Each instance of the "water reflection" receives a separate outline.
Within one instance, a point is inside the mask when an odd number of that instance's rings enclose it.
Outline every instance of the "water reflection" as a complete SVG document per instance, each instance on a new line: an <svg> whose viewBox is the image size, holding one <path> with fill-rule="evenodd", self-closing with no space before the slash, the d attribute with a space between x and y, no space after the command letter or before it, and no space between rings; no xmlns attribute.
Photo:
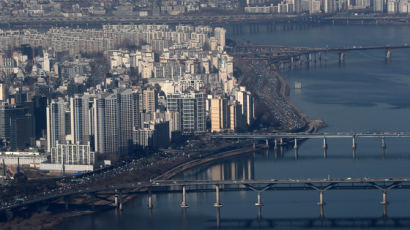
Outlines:
<svg viewBox="0 0 410 230"><path fill-rule="evenodd" d="M216 226L218 230L220 227L221 214L220 211L221 208L220 207L216 207Z"/></svg>
<svg viewBox="0 0 410 230"><path fill-rule="evenodd" d="M254 158L256 157L243 157L238 159L232 160L224 160L214 165L210 166L204 166L197 169L190 170L189 172L185 172L175 178L190 178L194 177L197 180L250 180L254 179L254 170L255 172L254 165L255 165Z"/></svg>
<svg viewBox="0 0 410 230"><path fill-rule="evenodd" d="M222 218L218 219L218 229L243 229L262 228L266 228L270 229L276 227L294 227L307 229L328 228L350 229L353 228L388 228L386 229L399 228L404 229L410 227L410 217L395 217L384 216L380 217L338 217L298 218L259 218L253 219L237 218ZM209 220L209 222L214 222L214 220Z"/></svg>
<svg viewBox="0 0 410 230"><path fill-rule="evenodd" d="M317 163L318 164L335 164L338 160L355 160L361 164L366 164L371 161L389 162L406 160L410 160L410 154L406 152L390 152L387 155L385 147L377 151L366 149L358 149L353 147L351 151L340 152L337 148L340 146L336 146L337 153L333 147L332 149L317 147L315 151L311 150L312 143L309 141L303 143L296 149L284 146L259 151L252 154L244 155L238 158L225 159L184 172L174 178L176 179L209 180L252 180L256 178L261 178L254 173L260 169L255 166L262 162L269 163L267 162L288 163L296 160L299 162L306 162L309 164ZM264 175L262 178L272 178L273 175ZM370 175L349 175L347 177L353 176L357 177ZM309 151L305 151L305 144L308 144ZM321 175L321 177L327 177L328 173ZM274 164L278 167L282 165ZM349 167L354 167L354 165L349 165ZM343 162L350 164L349 161ZM314 169L320 170L320 167ZM344 169L343 171L349 172ZM289 165L289 167L294 167Z"/></svg>

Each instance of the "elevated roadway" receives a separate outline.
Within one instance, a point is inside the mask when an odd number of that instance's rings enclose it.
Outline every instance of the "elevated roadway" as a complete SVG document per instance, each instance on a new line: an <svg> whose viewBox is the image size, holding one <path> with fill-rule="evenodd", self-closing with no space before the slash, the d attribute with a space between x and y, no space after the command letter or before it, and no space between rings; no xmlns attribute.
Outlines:
<svg viewBox="0 0 410 230"><path fill-rule="evenodd" d="M410 132L376 132L372 133L358 132L325 132L323 133L251 133L217 134L211 135L211 138L222 139L260 139L262 140L279 138L304 139L309 138L307 139L321 138L319 139L326 138L352 138L356 137L365 138L384 138L382 137L389 138L410 138Z"/></svg>
<svg viewBox="0 0 410 230"><path fill-rule="evenodd" d="M244 180L158 180L147 182L139 182L120 185L91 188L57 192L49 194L40 195L24 201L11 203L0 207L0 211L12 210L37 203L49 202L57 199L85 194L108 193L115 194L115 203L122 207L121 200L122 194L129 193L149 193L149 202L148 206L152 207L151 193L165 193L182 192L182 198L181 207L187 206L186 192L216 192L217 203L219 204L219 193L222 191L230 192L241 191L253 191L257 193L258 201L257 206L262 205L261 200L261 193L268 190L277 191L301 191L314 190L320 193L319 205L324 205L323 196L324 192L330 190L366 190L370 189L382 191L383 195L382 203L387 205L387 199L386 195L387 191L394 189L410 189L410 178L339 178L309 179L266 179Z"/></svg>

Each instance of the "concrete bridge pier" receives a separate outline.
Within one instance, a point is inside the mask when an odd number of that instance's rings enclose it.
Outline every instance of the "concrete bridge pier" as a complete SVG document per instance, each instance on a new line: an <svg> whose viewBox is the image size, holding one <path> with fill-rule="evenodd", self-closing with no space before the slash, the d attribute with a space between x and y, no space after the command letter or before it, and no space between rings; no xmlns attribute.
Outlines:
<svg viewBox="0 0 410 230"><path fill-rule="evenodd" d="M354 136L352 139L352 149L355 150L357 148L356 139Z"/></svg>
<svg viewBox="0 0 410 230"><path fill-rule="evenodd" d="M255 151L256 147L256 142L254 140L253 145L254 146L252 146Z"/></svg>
<svg viewBox="0 0 410 230"><path fill-rule="evenodd" d="M294 153L295 160L298 160L298 149L296 149L295 148Z"/></svg>
<svg viewBox="0 0 410 230"><path fill-rule="evenodd" d="M311 53L307 54L307 58L306 56L307 62L307 66L310 67L312 66L313 60L313 55L314 54Z"/></svg>
<svg viewBox="0 0 410 230"><path fill-rule="evenodd" d="M267 139L265 139L265 146L269 148L269 140Z"/></svg>
<svg viewBox="0 0 410 230"><path fill-rule="evenodd" d="M382 201L379 203L382 205L388 205L389 204L387 200L387 192L388 191L384 190L382 192Z"/></svg>
<svg viewBox="0 0 410 230"><path fill-rule="evenodd" d="M385 138L383 135L381 142L381 146L382 150L385 150L387 146L386 145Z"/></svg>
<svg viewBox="0 0 410 230"><path fill-rule="evenodd" d="M118 205L119 210L123 210L122 194L122 193L121 189L120 191L119 189L119 199L118 197L119 203L119 207Z"/></svg>
<svg viewBox="0 0 410 230"><path fill-rule="evenodd" d="M283 138L280 138L280 145L283 146L284 145Z"/></svg>
<svg viewBox="0 0 410 230"><path fill-rule="evenodd" d="M387 200L387 190L382 190L382 201L380 203L383 207L383 217L387 217L387 206L389 203Z"/></svg>
<svg viewBox="0 0 410 230"><path fill-rule="evenodd" d="M323 146L322 144L323 152L323 158L327 158L327 149L328 147L327 142L325 136L323 139Z"/></svg>
<svg viewBox="0 0 410 230"><path fill-rule="evenodd" d="M389 49L388 48L385 52L385 58L386 62L390 62L391 56L391 50Z"/></svg>
<svg viewBox="0 0 410 230"><path fill-rule="evenodd" d="M324 136L323 141L323 145L322 146L325 151L328 147L326 138Z"/></svg>
<svg viewBox="0 0 410 230"><path fill-rule="evenodd" d="M121 190L115 190L114 201L114 206L120 209L121 211L122 209L122 195Z"/></svg>
<svg viewBox="0 0 410 230"><path fill-rule="evenodd" d="M276 150L278 147L278 142L276 138L274 140L274 149Z"/></svg>
<svg viewBox="0 0 410 230"><path fill-rule="evenodd" d="M298 57L298 62L299 68L301 68L303 64L302 57L300 54Z"/></svg>
<svg viewBox="0 0 410 230"><path fill-rule="evenodd" d="M319 198L319 203L318 201L317 205L321 206L325 205L324 198L324 190L320 190L319 193L320 191Z"/></svg>
<svg viewBox="0 0 410 230"><path fill-rule="evenodd" d="M215 190L216 188L216 202L214 203L214 207L219 208L223 206L220 201L220 194L219 185L216 185Z"/></svg>
<svg viewBox="0 0 410 230"><path fill-rule="evenodd" d="M180 205L181 208L188 208L189 206L187 205L186 198L186 186L182 186L182 201Z"/></svg>
<svg viewBox="0 0 410 230"><path fill-rule="evenodd" d="M122 194L121 190L117 190L116 188L114 198L114 206L120 209L121 211L123 207L122 200Z"/></svg>
<svg viewBox="0 0 410 230"><path fill-rule="evenodd" d="M295 65L294 61L295 63L294 57L290 57L289 64L288 62L289 68L289 70L293 70L295 66Z"/></svg>
<svg viewBox="0 0 410 230"><path fill-rule="evenodd" d="M298 148L297 138L295 138L294 141L294 149L297 150Z"/></svg>
<svg viewBox="0 0 410 230"><path fill-rule="evenodd" d="M115 190L114 201L114 206L117 207L119 206L119 199L118 190Z"/></svg>
<svg viewBox="0 0 410 230"><path fill-rule="evenodd" d="M312 57L312 53L309 53L308 56L308 62L311 63L313 59Z"/></svg>
<svg viewBox="0 0 410 230"><path fill-rule="evenodd" d="M259 207L263 206L263 204L261 200L261 191L257 191L257 203L256 201L255 206Z"/></svg>
<svg viewBox="0 0 410 230"><path fill-rule="evenodd" d="M339 64L344 64L345 60L344 59L344 54L345 56L344 52L340 52L339 55Z"/></svg>
<svg viewBox="0 0 410 230"><path fill-rule="evenodd" d="M149 190L148 195L148 209L153 209L152 198L152 194L151 190Z"/></svg>

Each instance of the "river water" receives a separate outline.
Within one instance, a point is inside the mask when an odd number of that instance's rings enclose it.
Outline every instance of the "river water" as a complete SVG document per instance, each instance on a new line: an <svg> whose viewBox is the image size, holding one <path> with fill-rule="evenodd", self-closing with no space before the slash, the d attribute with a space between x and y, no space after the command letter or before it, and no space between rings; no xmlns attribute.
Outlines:
<svg viewBox="0 0 410 230"><path fill-rule="evenodd" d="M313 228L332 229L341 226L348 228L375 229L408 228L410 225L401 226L393 224L392 218L408 218L410 211L410 191L396 190L388 192L388 218L382 219L383 208L379 203L382 197L380 191L371 190L331 191L325 193L324 219L319 222L318 191L270 191L262 193L263 208L260 217L254 204L256 200L256 192L233 192L220 194L223 206L220 210L220 219L218 224L217 211L212 205L215 201L215 193L187 194L187 200L189 207L186 211L179 208L181 194L154 195L154 208L151 212L147 208L147 197L143 196L126 204L123 212L111 210L77 218L61 225L58 229L73 230L110 229L214 229L218 227L222 229L257 229L261 228L290 229L300 229ZM291 100L312 119L323 119L329 126L322 131L410 131L410 50L393 50L391 63L385 63L383 51L363 51L346 53L344 66L339 66L336 54L328 54L327 59L322 58L322 64L308 69L304 69L282 73L292 87L295 82L302 82L302 89L295 90L291 87ZM387 149L383 155L380 139L361 139L357 140L358 147L353 158L351 139L328 139L328 151L325 159L322 148L322 140L309 140L300 145L297 160L292 149L276 155L273 150L260 152L222 161L183 173L177 178L194 179L269 179L276 178L289 179L313 178L384 177L410 177L410 139L386 139ZM302 30L231 34L231 38L263 44L289 46L334 47L410 44L410 27L403 26L357 25L310 26Z"/></svg>

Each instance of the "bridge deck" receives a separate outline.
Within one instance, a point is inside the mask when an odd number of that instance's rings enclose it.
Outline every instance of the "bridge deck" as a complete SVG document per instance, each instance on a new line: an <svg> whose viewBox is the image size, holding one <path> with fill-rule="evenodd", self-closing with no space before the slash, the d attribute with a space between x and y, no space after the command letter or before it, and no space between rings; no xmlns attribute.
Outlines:
<svg viewBox="0 0 410 230"><path fill-rule="evenodd" d="M69 191L51 194L44 196L39 195L23 202L18 202L6 206L0 207L0 211L9 209L13 209L26 206L32 204L51 200L55 200L63 197L102 192L112 192L120 190L125 192L138 193L143 192L145 193L149 191L154 192L181 192L181 186L189 187L189 192L208 192L215 191L213 187L214 185L222 186L221 191L236 191L251 190L255 191L276 190L315 190L319 191L332 190L350 190L373 189L385 191L392 189L410 189L410 178L345 178L343 179L268 179L246 180L192 180L157 180L149 182L140 182L114 186L102 186L97 188Z"/></svg>
<svg viewBox="0 0 410 230"><path fill-rule="evenodd" d="M311 139L312 138L351 138L355 137L368 138L373 138L377 137L382 138L382 137L395 138L406 138L410 137L410 132L395 132L373 133L359 133L353 132L349 133L345 132L329 132L325 133L312 133L314 134L306 133L255 133L233 134L216 134L211 136L211 138L235 139L262 139L285 138L296 138L300 139L307 138Z"/></svg>

